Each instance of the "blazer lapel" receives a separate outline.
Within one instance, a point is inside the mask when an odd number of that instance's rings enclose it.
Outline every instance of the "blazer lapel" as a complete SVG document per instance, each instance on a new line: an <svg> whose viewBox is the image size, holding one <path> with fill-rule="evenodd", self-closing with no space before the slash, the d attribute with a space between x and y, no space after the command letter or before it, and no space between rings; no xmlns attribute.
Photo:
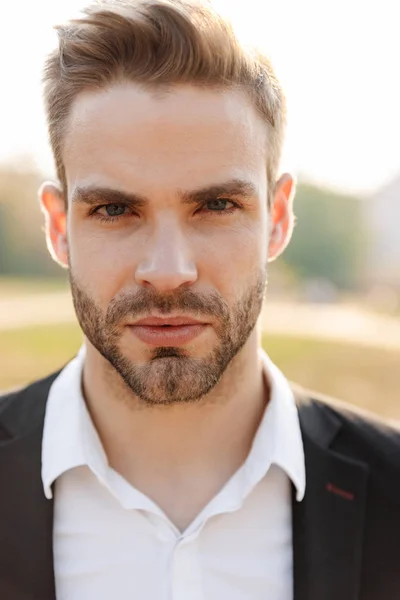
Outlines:
<svg viewBox="0 0 400 600"><path fill-rule="evenodd" d="M297 502L293 492L294 596L295 600L359 600L359 585L362 555L362 542L365 513L365 499L368 474L368 466L363 462L349 459L334 452L329 447L341 428L341 421L328 409L324 409L311 401L298 401L299 413L304 445L306 469L306 493L303 502Z"/></svg>
<svg viewBox="0 0 400 600"><path fill-rule="evenodd" d="M6 433L0 446L0 509L1 521L0 568L0 597L9 600L55 600L55 591L53 565L53 501L45 499L41 477L41 449L45 407L50 386L55 375L16 394L1 416L1 428Z"/></svg>

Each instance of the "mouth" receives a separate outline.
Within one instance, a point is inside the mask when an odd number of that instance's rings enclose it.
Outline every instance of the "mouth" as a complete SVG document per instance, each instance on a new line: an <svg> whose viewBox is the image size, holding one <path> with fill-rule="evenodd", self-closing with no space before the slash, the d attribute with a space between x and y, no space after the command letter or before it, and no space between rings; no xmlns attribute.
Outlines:
<svg viewBox="0 0 400 600"><path fill-rule="evenodd" d="M210 324L203 322L184 316L176 316L174 317L150 317L139 320L133 324L128 325L129 330L141 341L147 345L154 346L180 346L189 343L199 336Z"/></svg>

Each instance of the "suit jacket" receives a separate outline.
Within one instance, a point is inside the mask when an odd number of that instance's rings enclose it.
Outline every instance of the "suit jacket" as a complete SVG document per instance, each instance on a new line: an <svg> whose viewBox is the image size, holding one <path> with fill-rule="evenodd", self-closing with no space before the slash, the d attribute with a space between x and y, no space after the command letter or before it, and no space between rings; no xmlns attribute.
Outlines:
<svg viewBox="0 0 400 600"><path fill-rule="evenodd" d="M297 502L293 491L294 600L400 600L400 432L373 418L367 417L343 404L336 404L310 395L299 389L294 389L299 414L305 453L307 486L304 501ZM58 372L21 390L4 396L0 400L0 600L55 600L52 539L53 527L53 501L45 499L41 478L41 447L46 403L50 387Z"/></svg>

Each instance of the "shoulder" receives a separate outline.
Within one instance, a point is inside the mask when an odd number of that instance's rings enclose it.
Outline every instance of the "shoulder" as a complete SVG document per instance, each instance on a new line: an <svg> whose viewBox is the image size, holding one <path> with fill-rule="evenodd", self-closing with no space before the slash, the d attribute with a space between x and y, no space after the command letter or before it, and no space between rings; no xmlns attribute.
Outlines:
<svg viewBox="0 0 400 600"><path fill-rule="evenodd" d="M0 394L0 439L4 439L27 430L34 426L43 419L48 395L51 386L59 374L60 370L44 378L33 382L28 385Z"/></svg>
<svg viewBox="0 0 400 600"><path fill-rule="evenodd" d="M363 460L375 469L396 470L400 476L400 422L382 418L365 410L331 397L305 390L296 386L292 386L299 411L300 421L307 422L308 430L313 438L320 439L322 429L330 428L331 432L330 449L357 459Z"/></svg>
<svg viewBox="0 0 400 600"><path fill-rule="evenodd" d="M9 404L23 397L28 397L36 394L38 391L50 386L62 370L60 370L45 377L25 385L1 392L0 393L0 416L2 411L6 410Z"/></svg>

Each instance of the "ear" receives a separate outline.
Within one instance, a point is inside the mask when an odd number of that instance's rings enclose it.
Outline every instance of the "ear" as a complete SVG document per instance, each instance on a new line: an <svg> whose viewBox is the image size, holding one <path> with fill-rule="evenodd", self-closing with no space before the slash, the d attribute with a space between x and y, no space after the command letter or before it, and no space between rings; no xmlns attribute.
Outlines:
<svg viewBox="0 0 400 600"><path fill-rule="evenodd" d="M41 209L45 217L45 230L48 249L53 259L64 268L68 268L68 250L66 230L66 204L61 190L57 184L50 182L44 182L39 190L39 196Z"/></svg>
<svg viewBox="0 0 400 600"><path fill-rule="evenodd" d="M275 186L270 213L270 228L269 251L268 257L269 261L275 260L284 250L288 244L291 238L294 224L293 205L293 200L295 192L295 183L293 178L290 174L284 173L277 182Z"/></svg>

